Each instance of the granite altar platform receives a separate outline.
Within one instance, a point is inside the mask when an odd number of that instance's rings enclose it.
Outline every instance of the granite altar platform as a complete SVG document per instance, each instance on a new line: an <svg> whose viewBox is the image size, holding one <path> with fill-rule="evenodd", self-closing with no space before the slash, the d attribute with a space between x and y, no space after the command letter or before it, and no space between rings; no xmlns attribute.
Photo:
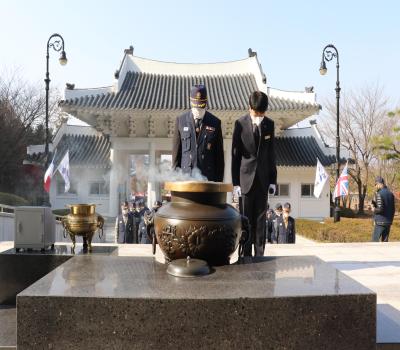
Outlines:
<svg viewBox="0 0 400 350"><path fill-rule="evenodd" d="M71 349L307 349L376 349L376 294L314 256L276 257L266 257L254 260L248 263L217 267L212 275L196 278L178 278L166 274L166 266L151 258L84 255L71 258L22 292L17 297L17 349L47 348Z"/></svg>
<svg viewBox="0 0 400 350"><path fill-rule="evenodd" d="M0 253L0 305L15 305L17 294L60 265L67 261L71 258L78 255L86 254L81 244L77 244L74 254L70 245L64 244L56 244L54 249L42 251L38 250L21 250L18 252L13 248ZM117 254L118 247L114 246L106 246L93 246L93 252L90 254L99 255L106 255Z"/></svg>

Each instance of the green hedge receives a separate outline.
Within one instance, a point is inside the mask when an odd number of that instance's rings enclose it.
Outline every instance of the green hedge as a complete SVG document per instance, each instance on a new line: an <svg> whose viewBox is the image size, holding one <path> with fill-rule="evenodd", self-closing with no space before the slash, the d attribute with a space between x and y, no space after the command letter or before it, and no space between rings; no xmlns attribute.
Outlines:
<svg viewBox="0 0 400 350"><path fill-rule="evenodd" d="M323 242L370 242L373 229L373 222L372 217L366 218L346 218L342 217L339 223L334 223L332 219L333 218L325 219L323 223L317 221L302 219L296 219L296 232L305 237L316 241ZM389 241L400 241L400 219L396 217L390 231Z"/></svg>
<svg viewBox="0 0 400 350"><path fill-rule="evenodd" d="M19 196L9 193L0 192L0 204L12 206L24 206L29 205L29 201Z"/></svg>
<svg viewBox="0 0 400 350"><path fill-rule="evenodd" d="M51 211L54 213L52 214L59 216L65 216L69 214L70 213L70 209L55 209Z"/></svg>

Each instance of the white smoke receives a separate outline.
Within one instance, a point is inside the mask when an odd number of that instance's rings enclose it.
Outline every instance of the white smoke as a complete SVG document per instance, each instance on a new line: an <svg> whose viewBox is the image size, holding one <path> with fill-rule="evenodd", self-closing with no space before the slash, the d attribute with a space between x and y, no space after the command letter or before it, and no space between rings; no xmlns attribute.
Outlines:
<svg viewBox="0 0 400 350"><path fill-rule="evenodd" d="M207 178L201 174L201 172L198 168L194 168L191 173L185 173L179 168L175 170L171 169L171 163L167 161L162 161L159 166L149 167L148 176L149 181L161 182L165 182L188 181L207 181Z"/></svg>

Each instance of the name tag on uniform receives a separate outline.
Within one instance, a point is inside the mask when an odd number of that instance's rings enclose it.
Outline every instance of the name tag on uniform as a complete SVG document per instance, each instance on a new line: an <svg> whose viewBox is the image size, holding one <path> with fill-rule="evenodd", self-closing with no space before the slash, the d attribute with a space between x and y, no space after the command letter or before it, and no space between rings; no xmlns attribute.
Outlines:
<svg viewBox="0 0 400 350"><path fill-rule="evenodd" d="M183 131L189 131L189 127L185 127L184 126Z"/></svg>
<svg viewBox="0 0 400 350"><path fill-rule="evenodd" d="M265 135L265 140L267 140L271 138L271 135Z"/></svg>
<svg viewBox="0 0 400 350"><path fill-rule="evenodd" d="M206 126L206 130L209 131L215 131L215 128L210 126Z"/></svg>

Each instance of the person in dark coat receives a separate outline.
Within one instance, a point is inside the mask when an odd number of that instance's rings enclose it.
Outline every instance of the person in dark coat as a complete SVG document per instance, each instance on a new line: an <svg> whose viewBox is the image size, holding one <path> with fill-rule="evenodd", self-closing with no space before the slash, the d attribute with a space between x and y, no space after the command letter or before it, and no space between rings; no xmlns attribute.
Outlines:
<svg viewBox="0 0 400 350"><path fill-rule="evenodd" d="M246 115L236 120L233 133L232 144L232 178L235 196L242 196L241 207L241 213L249 219L251 230L251 235L244 245L244 256L252 256L252 245L254 244L255 256L264 256L264 251L266 216L266 208L268 200L268 193L275 194L277 172L276 168L275 151L274 147L275 137L274 122L264 115L268 107L268 98L266 94L260 91L255 91L250 95L249 102L249 114Z"/></svg>
<svg viewBox="0 0 400 350"><path fill-rule="evenodd" d="M133 243L133 238L134 228L133 217L129 210L128 202L121 203L121 213L116 219L115 229L116 235L116 243Z"/></svg>
<svg viewBox="0 0 400 350"><path fill-rule="evenodd" d="M395 212L395 201L393 193L388 189L383 178L379 175L375 180L376 191L374 200L371 202L374 207L374 230L372 236L372 241L377 242L380 240L383 242L388 242L391 226L392 225Z"/></svg>
<svg viewBox="0 0 400 350"><path fill-rule="evenodd" d="M210 181L222 182L224 174L224 160L223 141L221 125L222 121L206 110L207 100L207 93L204 85L195 85L191 90L190 98L191 110L177 117L175 125L175 131L173 139L172 156L172 168L176 169L180 168L184 173L192 174L193 169L198 168L203 176L204 176Z"/></svg>
<svg viewBox="0 0 400 350"><path fill-rule="evenodd" d="M290 203L285 203L283 207L283 212L281 216L277 220L277 244L284 244L289 243L294 244L296 239L295 223L295 219L290 216L291 208Z"/></svg>
<svg viewBox="0 0 400 350"><path fill-rule="evenodd" d="M143 200L139 202L139 211L138 238L138 242L147 244L152 242L147 238L147 229L145 221L145 213L150 210L145 206L145 204Z"/></svg>
<svg viewBox="0 0 400 350"><path fill-rule="evenodd" d="M273 225L275 214L273 210L272 209L268 209L267 211L266 230L266 241L269 243L273 243L272 239L273 237Z"/></svg>
<svg viewBox="0 0 400 350"><path fill-rule="evenodd" d="M136 201L134 206L134 210L132 214L134 224L133 243L137 244L140 242L139 239L139 232L140 218L140 200Z"/></svg>
<svg viewBox="0 0 400 350"><path fill-rule="evenodd" d="M278 225L278 221L277 219L282 216L283 210L282 205L281 203L277 203L275 206L274 215L273 213L272 222L272 230L271 237L272 243L277 243L277 237Z"/></svg>

